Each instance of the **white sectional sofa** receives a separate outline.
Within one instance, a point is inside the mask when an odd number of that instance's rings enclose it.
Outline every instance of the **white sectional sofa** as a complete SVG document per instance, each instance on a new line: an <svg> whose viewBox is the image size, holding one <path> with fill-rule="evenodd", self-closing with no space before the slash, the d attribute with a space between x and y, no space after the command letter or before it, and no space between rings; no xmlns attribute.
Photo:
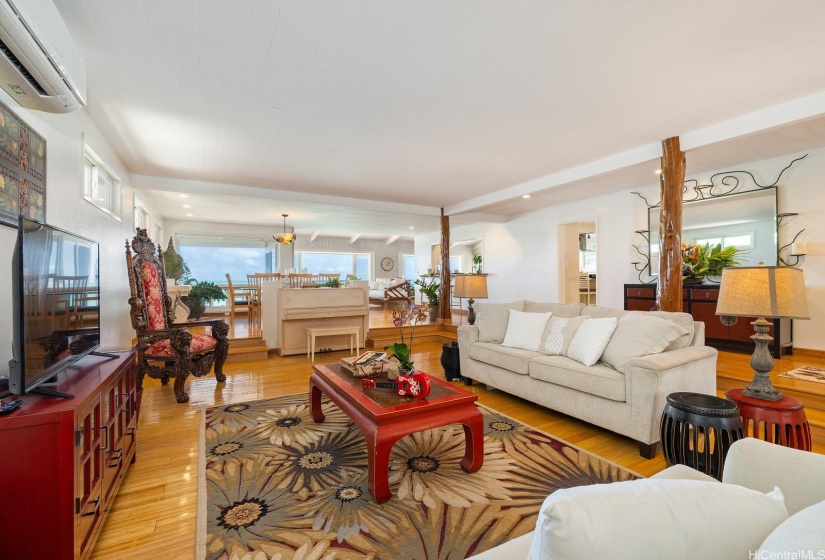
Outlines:
<svg viewBox="0 0 825 560"><path fill-rule="evenodd" d="M704 345L704 325L685 313L645 312L629 312L604 307L519 301L505 304L476 303L476 325L458 327L461 374L467 384L476 381L634 439L639 442L641 455L650 459L655 453L661 417L668 394L681 391L715 394L717 350ZM550 330L555 330L558 351L560 342L559 325L570 323L594 325L613 322L617 325L599 362L587 365L564 354L582 346L579 341L564 340L565 347L559 355L548 355ZM522 319L532 313L552 313L537 351L512 346L512 340L507 331L511 309ZM658 340L664 331L670 331L669 338ZM589 319L607 319L589 324ZM586 330L580 326L576 334Z"/></svg>
<svg viewBox="0 0 825 560"><path fill-rule="evenodd" d="M783 447L754 438L744 438L733 443L726 457L722 482L682 465L675 465L650 478L656 497L633 501L632 493L637 491L635 482L623 482L559 490L549 496L542 506L536 530L475 556L471 560L558 560L570 558L667 558L673 560L704 558L740 559L823 558L825 553L825 455ZM781 493L788 518L770 519L768 509L755 505L766 501L754 493L775 493L777 487ZM596 519L599 512L599 526L590 525L571 515L560 515L573 500ZM609 501L609 495L616 495L623 485L628 491L622 505ZM741 487L735 500L723 495L733 484ZM697 490L718 494L719 501L699 497ZM745 510L732 515L724 509L735 506L737 500ZM644 523L641 518L651 515L662 522ZM709 554L699 553L697 543L711 549Z"/></svg>

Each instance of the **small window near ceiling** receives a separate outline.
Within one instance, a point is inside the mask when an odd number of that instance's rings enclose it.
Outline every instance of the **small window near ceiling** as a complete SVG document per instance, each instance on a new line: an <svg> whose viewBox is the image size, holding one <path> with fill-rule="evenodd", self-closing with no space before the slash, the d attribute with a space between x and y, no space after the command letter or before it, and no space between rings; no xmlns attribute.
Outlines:
<svg viewBox="0 0 825 560"><path fill-rule="evenodd" d="M736 247L742 249L749 249L754 248L754 234L749 233L745 234L742 234L726 236L723 239L723 247Z"/></svg>
<svg viewBox="0 0 825 560"><path fill-rule="evenodd" d="M148 212L139 201L135 198L134 207L134 229L141 228L146 229L148 222Z"/></svg>
<svg viewBox="0 0 825 560"><path fill-rule="evenodd" d="M722 243L722 237L715 237L713 238L695 239L693 244L704 246L709 244L712 246Z"/></svg>
<svg viewBox="0 0 825 560"><path fill-rule="evenodd" d="M84 151L83 174L83 198L87 201L120 222L121 188L121 182L109 166L105 164L89 146L85 144Z"/></svg>

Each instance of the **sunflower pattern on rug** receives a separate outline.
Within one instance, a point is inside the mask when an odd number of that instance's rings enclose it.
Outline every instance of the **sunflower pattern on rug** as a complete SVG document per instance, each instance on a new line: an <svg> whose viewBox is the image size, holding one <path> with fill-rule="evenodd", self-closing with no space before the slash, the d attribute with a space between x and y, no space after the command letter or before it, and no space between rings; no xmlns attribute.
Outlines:
<svg viewBox="0 0 825 560"><path fill-rule="evenodd" d="M484 465L477 473L467 474L458 465L464 453L464 431L459 424L417 433L399 440L392 450L389 475L393 499L377 505L368 491L366 443L360 430L333 402L322 401L326 422L315 424L310 415L307 393L211 408L204 411L200 486L206 485L205 519L199 518L199 558L214 560L356 560L453 560L466 558L533 530L542 500L556 489L637 478L633 473L480 405L485 424Z"/></svg>

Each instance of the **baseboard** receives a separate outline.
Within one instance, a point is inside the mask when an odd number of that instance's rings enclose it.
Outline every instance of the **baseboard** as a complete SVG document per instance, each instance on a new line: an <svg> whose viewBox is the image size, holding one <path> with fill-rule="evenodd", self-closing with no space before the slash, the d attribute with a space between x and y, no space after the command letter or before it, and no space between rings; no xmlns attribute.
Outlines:
<svg viewBox="0 0 825 560"><path fill-rule="evenodd" d="M793 350L793 357L805 357L814 358L825 359L825 350L808 349L804 348L794 347Z"/></svg>

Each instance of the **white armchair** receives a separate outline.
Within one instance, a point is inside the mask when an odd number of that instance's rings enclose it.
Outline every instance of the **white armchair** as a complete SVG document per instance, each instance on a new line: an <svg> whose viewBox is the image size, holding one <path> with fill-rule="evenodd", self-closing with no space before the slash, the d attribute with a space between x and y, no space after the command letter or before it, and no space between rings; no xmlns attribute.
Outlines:
<svg viewBox="0 0 825 560"><path fill-rule="evenodd" d="M722 483L704 474L682 465L673 466L650 478L659 479L696 480L735 485L766 493L778 487L784 496L788 514L793 517L777 527L763 543L761 550L772 553L780 553L785 551L812 550L814 554L825 554L825 484L825 455L791 449L752 438L746 438L733 443L726 458ZM531 532L497 547L475 556L470 560L518 560L530 558L535 532ZM615 550L615 558L636 557L632 551ZM749 558L747 550L742 552L741 558ZM646 543L640 542L640 548L644 549ZM758 558L781 557L765 555Z"/></svg>

